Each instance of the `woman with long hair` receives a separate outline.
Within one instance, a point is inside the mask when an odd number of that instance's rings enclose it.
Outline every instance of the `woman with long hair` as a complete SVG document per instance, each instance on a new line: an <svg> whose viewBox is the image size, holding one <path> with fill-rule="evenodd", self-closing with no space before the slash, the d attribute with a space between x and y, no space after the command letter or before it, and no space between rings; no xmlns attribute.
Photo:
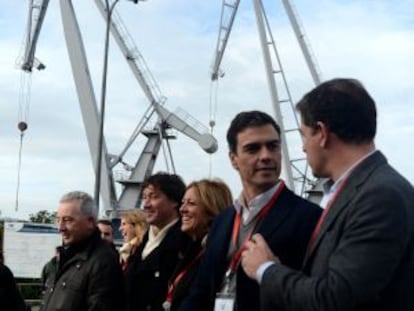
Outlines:
<svg viewBox="0 0 414 311"><path fill-rule="evenodd" d="M187 186L180 209L181 221L181 230L192 238L192 243L185 254L183 259L179 262L170 280L169 287L164 307L165 310L176 310L180 305L182 301L189 292L192 283L197 273L200 261L203 256L209 229L214 219L223 209L232 205L233 201L231 192L228 186L222 181L218 179L203 179L191 183Z"/></svg>
<svg viewBox="0 0 414 311"><path fill-rule="evenodd" d="M135 209L125 212L121 214L121 223L119 229L123 237L124 244L119 248L120 263L125 274L129 266L130 261L130 257L134 254L136 250L141 243L144 235L147 230L148 226L145 218L144 211Z"/></svg>

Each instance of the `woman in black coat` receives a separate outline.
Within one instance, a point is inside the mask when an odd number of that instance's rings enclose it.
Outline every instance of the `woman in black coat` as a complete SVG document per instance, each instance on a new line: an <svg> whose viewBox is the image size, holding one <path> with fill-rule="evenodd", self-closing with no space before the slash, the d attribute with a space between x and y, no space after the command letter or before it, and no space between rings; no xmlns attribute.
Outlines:
<svg viewBox="0 0 414 311"><path fill-rule="evenodd" d="M232 195L227 185L223 182L219 180L210 180L204 179L202 180L193 182L188 185L180 207L181 221L182 219L181 230L192 238L192 242L182 259L178 264L170 280L168 292L164 306L164 310L176 310L189 292L192 283L196 276L201 258L204 252L208 232L211 224L215 216L223 209L232 205Z"/></svg>
<svg viewBox="0 0 414 311"><path fill-rule="evenodd" d="M16 284L14 277L12 273L8 267L0 263L0 311L23 311L27 310L27 308L22 297L21 296Z"/></svg>

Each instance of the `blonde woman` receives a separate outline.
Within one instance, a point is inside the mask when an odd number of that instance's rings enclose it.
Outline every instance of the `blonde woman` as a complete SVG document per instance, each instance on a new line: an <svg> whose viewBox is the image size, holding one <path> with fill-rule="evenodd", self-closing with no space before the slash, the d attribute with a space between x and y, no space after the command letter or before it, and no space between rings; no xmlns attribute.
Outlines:
<svg viewBox="0 0 414 311"><path fill-rule="evenodd" d="M130 260L130 256L134 254L139 245L141 244L143 235L144 235L148 227L145 217L144 211L135 209L137 210L131 210L126 212L121 215L121 222L119 230L122 234L124 243L119 250L121 267L125 274L129 266Z"/></svg>
<svg viewBox="0 0 414 311"><path fill-rule="evenodd" d="M223 209L232 205L233 201L231 192L228 186L222 181L218 179L203 179L191 183L187 186L180 209L181 219L181 231L190 236L193 242L186 252L183 259L179 262L170 280L168 292L164 306L164 310L177 310L183 300L188 294L191 285L196 276L201 258L203 256L207 237L210 227L214 219Z"/></svg>

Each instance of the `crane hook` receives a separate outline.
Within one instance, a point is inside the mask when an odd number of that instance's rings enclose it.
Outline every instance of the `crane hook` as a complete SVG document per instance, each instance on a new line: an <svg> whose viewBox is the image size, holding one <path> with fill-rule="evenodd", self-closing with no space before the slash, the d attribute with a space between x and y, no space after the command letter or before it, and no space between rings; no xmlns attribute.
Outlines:
<svg viewBox="0 0 414 311"><path fill-rule="evenodd" d="M28 127L28 126L26 122L22 121L21 120L18 124L18 128L21 132L22 134Z"/></svg>

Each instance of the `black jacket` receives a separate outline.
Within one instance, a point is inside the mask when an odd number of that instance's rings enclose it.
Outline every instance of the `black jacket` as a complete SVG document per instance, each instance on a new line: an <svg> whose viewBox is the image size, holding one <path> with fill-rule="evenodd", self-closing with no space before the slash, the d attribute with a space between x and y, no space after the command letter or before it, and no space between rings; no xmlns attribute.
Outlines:
<svg viewBox="0 0 414 311"><path fill-rule="evenodd" d="M124 282L122 272L116 255L107 242L101 239L98 228L90 238L76 245L71 246L66 250L60 249L59 254L59 260L57 272L48 276L47 285L41 308L42 311L87 311L91 310L96 311L123 311L125 299Z"/></svg>
<svg viewBox="0 0 414 311"><path fill-rule="evenodd" d="M297 196L290 189L285 188L269 212L257 228L256 232L261 233L272 251L279 256L281 262L294 269L300 269L306 250L309 239L322 211L318 206ZM216 294L220 291L224 276L229 264L228 251L236 212L234 207L223 211L216 217L209 232L206 252L203 258L196 278L189 294L178 309L180 311L213 311ZM237 269L236 276L236 311L260 311L260 291L258 283L247 276L240 264Z"/></svg>
<svg viewBox="0 0 414 311"><path fill-rule="evenodd" d="M16 285L13 275L9 268L0 263L0 311L22 311L26 310L25 304Z"/></svg>
<svg viewBox="0 0 414 311"><path fill-rule="evenodd" d="M171 311L177 310L183 300L189 293L194 281L198 271L201 259L202 253L204 251L200 241L193 241L187 249L185 253L184 257L178 264L170 280L170 284L174 282L180 275L182 273L184 273L175 286L172 296L171 307Z"/></svg>
<svg viewBox="0 0 414 311"><path fill-rule="evenodd" d="M168 231L166 235L158 247L153 250L145 259L142 259L142 252L148 240L148 231L144 236L143 241L133 256L126 276L127 281L129 311L163 311L162 305L166 298L168 282L178 262L183 256L185 250L190 242L190 238L180 230L181 223L177 221Z"/></svg>

